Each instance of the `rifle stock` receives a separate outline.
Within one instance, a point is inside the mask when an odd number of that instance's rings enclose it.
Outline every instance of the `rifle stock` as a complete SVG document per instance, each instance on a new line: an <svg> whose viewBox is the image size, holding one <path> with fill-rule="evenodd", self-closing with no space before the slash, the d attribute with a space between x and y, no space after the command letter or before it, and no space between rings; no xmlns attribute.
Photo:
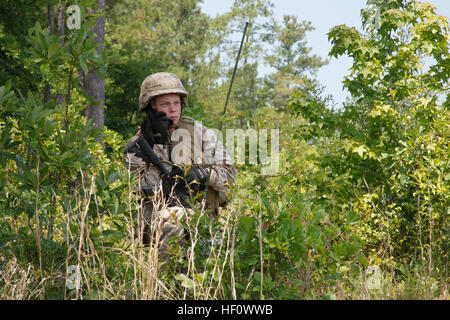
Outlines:
<svg viewBox="0 0 450 320"><path fill-rule="evenodd" d="M170 174L168 170L164 167L161 161L155 153L152 148L147 141L144 136L140 136L135 142L135 145L147 156L151 163L157 167L161 172L164 175L168 175Z"/></svg>

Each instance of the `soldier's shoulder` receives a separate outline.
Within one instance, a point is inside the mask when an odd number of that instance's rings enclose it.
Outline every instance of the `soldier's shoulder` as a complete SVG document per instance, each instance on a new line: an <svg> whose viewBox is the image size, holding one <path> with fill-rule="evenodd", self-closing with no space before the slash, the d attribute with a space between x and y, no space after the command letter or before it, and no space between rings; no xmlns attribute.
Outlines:
<svg viewBox="0 0 450 320"><path fill-rule="evenodd" d="M195 123L195 126L204 129L211 129L209 128L203 124L201 120L197 120L191 117L183 115L180 121L180 125L184 125L182 124L189 125L194 125Z"/></svg>
<svg viewBox="0 0 450 320"><path fill-rule="evenodd" d="M213 136L215 135L214 130L206 126L200 121L196 120L193 118L187 116L183 116L180 121L178 128L180 128L190 130L194 130L195 133L200 133L203 137L208 136Z"/></svg>
<svg viewBox="0 0 450 320"><path fill-rule="evenodd" d="M193 124L197 121L193 118L188 116L183 115L181 119L181 122L189 123L192 124Z"/></svg>

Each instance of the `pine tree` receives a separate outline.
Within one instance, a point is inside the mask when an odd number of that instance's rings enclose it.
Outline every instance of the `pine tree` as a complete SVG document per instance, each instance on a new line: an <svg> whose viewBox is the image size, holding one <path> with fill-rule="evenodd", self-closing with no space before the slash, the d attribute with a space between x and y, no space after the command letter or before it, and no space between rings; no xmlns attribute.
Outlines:
<svg viewBox="0 0 450 320"><path fill-rule="evenodd" d="M266 61L271 67L275 68L275 72L266 78L266 84L272 100L270 103L273 107L282 108L286 106L286 101L292 94L296 88L304 88L310 85L311 77L314 76L318 69L328 62L316 55L310 55L311 48L307 46L306 39L306 33L314 29L309 21L303 21L299 22L296 16L289 15L285 15L281 25L275 21L271 28L273 33L272 36L276 46L272 53L266 56Z"/></svg>

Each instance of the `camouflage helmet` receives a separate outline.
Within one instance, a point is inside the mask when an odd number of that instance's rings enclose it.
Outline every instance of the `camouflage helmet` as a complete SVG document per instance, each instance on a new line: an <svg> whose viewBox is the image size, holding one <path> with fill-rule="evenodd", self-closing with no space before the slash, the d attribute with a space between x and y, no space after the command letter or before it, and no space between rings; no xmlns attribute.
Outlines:
<svg viewBox="0 0 450 320"><path fill-rule="evenodd" d="M144 111L147 107L152 99L158 96L166 94L176 94L180 95L182 108L187 105L187 98L188 94L179 78L174 74L166 72L160 72L148 76L145 78L141 86L139 100L139 111Z"/></svg>

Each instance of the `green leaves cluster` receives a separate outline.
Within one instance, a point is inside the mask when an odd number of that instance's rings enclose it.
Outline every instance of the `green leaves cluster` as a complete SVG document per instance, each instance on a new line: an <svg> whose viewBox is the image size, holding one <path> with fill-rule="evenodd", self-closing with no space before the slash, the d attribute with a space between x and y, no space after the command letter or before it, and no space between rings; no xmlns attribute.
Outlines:
<svg viewBox="0 0 450 320"><path fill-rule="evenodd" d="M449 29L447 19L436 14L433 6L415 1L368 1L368 8L362 12L363 32L343 25L333 28L328 35L333 46L330 55L336 57L346 54L354 60L351 70L343 83L353 97L341 110L328 110L323 101L315 99L313 94L298 93L293 96L290 110L305 119L299 135L314 142L320 153L318 160L321 168L327 171L328 180L337 181L346 177L348 189L339 193L335 201L341 206L352 203L352 213L360 216L362 222L353 231L365 241L366 252L373 262L378 257L387 257L385 263L394 267L404 263L441 261L447 248L449 234L441 231L448 229L449 222L448 209L449 184L446 178L449 172L448 128L449 118L448 77L447 67L450 56L448 51ZM322 192L326 194L335 193L329 186L321 186Z"/></svg>
<svg viewBox="0 0 450 320"><path fill-rule="evenodd" d="M93 121L82 116L81 112L88 103L79 82L80 72L105 70L104 59L96 54L94 36L90 29L95 22L94 17L85 19L86 23L80 30L75 30L68 34L63 45L60 38L38 24L29 32L26 65L31 72L39 73L47 84L51 84L57 94L64 94L65 99L61 105L52 99L44 103L41 94L29 91L25 96L9 82L0 87L0 226L0 250L8 257L13 254L22 262L34 264L37 271L37 281L61 269L67 264L75 264L78 254L74 250L77 240L86 248L107 247L122 239L124 230L115 233L117 226L123 227L123 217L118 214L127 210L118 200L127 194L125 170L117 168L121 162L119 150L124 144L123 138L108 129L102 146L99 141L100 129L94 128ZM56 293L51 290L47 291L48 297L64 295L64 284L55 287ZM87 224L92 231L89 241L82 237ZM104 216L110 217L106 222L99 223ZM104 151L104 147L112 151L112 156ZM28 253L22 250L27 247Z"/></svg>
<svg viewBox="0 0 450 320"><path fill-rule="evenodd" d="M284 299L327 298L314 291L325 283L330 285L343 277L341 270L345 265L346 270L357 268L353 261L365 261L364 256L360 254L360 242L351 235L349 225L358 222L357 218L349 216L347 220L334 221L329 204L312 201L311 194L298 192L298 184L285 178L271 180L270 184L263 188L254 187L261 193L253 192L246 203L255 216L243 216L239 222L234 261L237 284L238 298L245 299L273 298Z"/></svg>
<svg viewBox="0 0 450 320"><path fill-rule="evenodd" d="M94 70L102 79L106 68L106 62L101 55L97 52L96 48L98 45L94 40L95 35L91 30L96 22L96 16L86 16L79 30L72 30L67 32L64 39L50 32L48 28L42 29L41 25L37 22L34 28L29 30L28 41L30 46L28 50L28 67L34 72L41 74L44 78L44 84L52 86L55 93L64 94L66 99L65 104L69 106L73 87L82 92L80 77L78 73L78 68L86 75L90 70Z"/></svg>
<svg viewBox="0 0 450 320"><path fill-rule="evenodd" d="M412 96L428 94L423 91L425 86L430 90L435 90L441 92L448 82L448 72L444 72L448 59L448 22L446 18L435 13L435 9L431 4L414 1L368 1L368 8L362 12L362 23L366 34L359 33L356 29L343 25L333 28L328 35L333 46L330 55L336 57L345 54L353 58L354 62L350 75L345 78L344 85L355 98L368 97L382 101L388 97L396 101L401 101ZM431 64L426 71L426 63Z"/></svg>

